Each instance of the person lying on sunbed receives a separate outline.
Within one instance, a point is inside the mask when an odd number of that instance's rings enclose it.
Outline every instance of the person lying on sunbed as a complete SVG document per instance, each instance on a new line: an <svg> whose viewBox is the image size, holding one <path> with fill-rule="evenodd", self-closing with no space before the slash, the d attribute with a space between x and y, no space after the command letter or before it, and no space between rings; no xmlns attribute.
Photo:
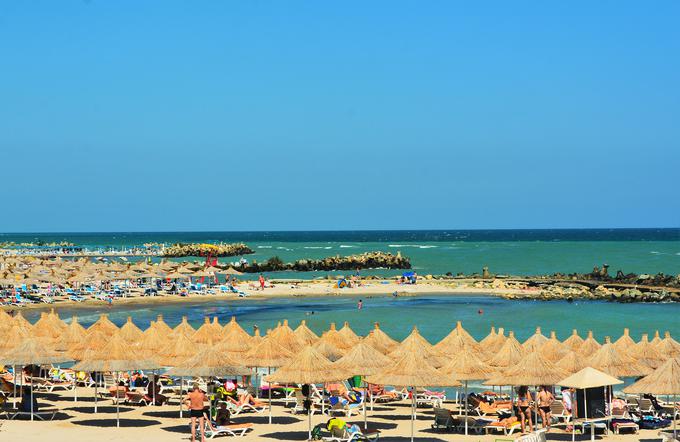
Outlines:
<svg viewBox="0 0 680 442"><path fill-rule="evenodd" d="M266 404L253 397L250 393L243 393L238 396L238 399L233 398L230 396L226 396L226 400L235 405L238 406L249 404L255 407L262 407L266 405Z"/></svg>

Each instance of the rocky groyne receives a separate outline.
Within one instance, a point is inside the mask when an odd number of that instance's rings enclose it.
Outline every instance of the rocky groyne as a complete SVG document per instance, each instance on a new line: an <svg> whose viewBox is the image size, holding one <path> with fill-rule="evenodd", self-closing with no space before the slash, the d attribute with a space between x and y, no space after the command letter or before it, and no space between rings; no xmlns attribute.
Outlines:
<svg viewBox="0 0 680 442"><path fill-rule="evenodd" d="M240 272L253 273L279 271L338 271L362 269L411 269L411 264L409 258L402 256L399 252L395 255L390 253L380 252L368 252L362 254L346 256L342 256L338 255L317 260L305 259L301 259L291 263L284 263L280 258L275 256L261 263L254 261L246 265L239 267Z"/></svg>
<svg viewBox="0 0 680 442"><path fill-rule="evenodd" d="M238 256L255 253L248 246L242 243L224 244L226 243L212 244L186 243L178 243L162 249L160 255L164 257L210 256L217 257L223 257Z"/></svg>

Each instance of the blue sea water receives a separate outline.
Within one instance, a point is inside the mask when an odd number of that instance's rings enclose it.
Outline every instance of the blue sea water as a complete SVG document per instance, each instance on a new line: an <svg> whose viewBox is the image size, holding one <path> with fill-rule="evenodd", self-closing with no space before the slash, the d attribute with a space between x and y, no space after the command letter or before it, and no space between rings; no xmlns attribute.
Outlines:
<svg viewBox="0 0 680 442"><path fill-rule="evenodd" d="M402 254L409 257L414 268L421 274L468 273L479 272L487 265L492 273L502 274L525 275L575 272L587 273L596 265L609 264L612 273L619 269L625 272L680 274L680 228L663 229L581 229L389 231L233 232L174 232L160 233L144 232L92 233L52 233L0 234L0 241L33 242L69 241L85 247L115 247L141 245L145 243L208 242L244 242L257 252L246 259L263 261L275 255L288 262L303 258L316 259L329 256L354 254L376 250ZM286 277L323 277L329 272L311 272L307 273L284 273L271 276ZM363 273L394 274L399 272L380 270ZM219 262L231 262L239 258L221 258Z"/></svg>

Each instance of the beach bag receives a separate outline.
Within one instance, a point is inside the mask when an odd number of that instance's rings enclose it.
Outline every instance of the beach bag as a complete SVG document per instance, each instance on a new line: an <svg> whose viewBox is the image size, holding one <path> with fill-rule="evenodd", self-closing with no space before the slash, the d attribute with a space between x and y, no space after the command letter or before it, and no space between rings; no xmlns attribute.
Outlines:
<svg viewBox="0 0 680 442"><path fill-rule="evenodd" d="M322 438L322 428L323 424L319 424L312 428L311 435L312 440L321 440Z"/></svg>

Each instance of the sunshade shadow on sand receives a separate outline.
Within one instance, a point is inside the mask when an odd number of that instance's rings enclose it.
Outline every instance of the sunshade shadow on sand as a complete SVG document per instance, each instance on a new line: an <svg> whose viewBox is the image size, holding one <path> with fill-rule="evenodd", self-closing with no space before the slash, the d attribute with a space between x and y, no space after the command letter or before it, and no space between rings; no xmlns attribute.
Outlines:
<svg viewBox="0 0 680 442"><path fill-rule="evenodd" d="M73 424L84 426L101 427L109 427L115 430L116 426L116 419L88 419L86 420L72 421ZM161 422L157 420L145 419L120 419L120 427L147 427L161 424Z"/></svg>
<svg viewBox="0 0 680 442"><path fill-rule="evenodd" d="M256 416L252 415L240 415L240 416L232 418L233 421L237 423L245 423L247 422L255 424L269 424L269 419L268 415L260 415ZM273 416L272 423L275 424L290 424L300 422L303 420L290 416Z"/></svg>
<svg viewBox="0 0 680 442"><path fill-rule="evenodd" d="M280 431L271 433L267 433L260 436L260 437L281 440L307 440L309 434L307 430L301 431Z"/></svg>
<svg viewBox="0 0 680 442"><path fill-rule="evenodd" d="M51 420L54 421L64 421L72 419L73 417L62 411L58 411ZM19 415L14 418L14 420L30 421L30 415ZM49 422L50 419L41 420L36 417L33 422L36 423L45 422ZM11 409L6 409L10 414L12 411ZM0 412L6 410L4 409L0 408Z"/></svg>
<svg viewBox="0 0 680 442"><path fill-rule="evenodd" d="M93 407L89 406L77 407L69 407L64 410L69 411L73 411L85 414L112 414L116 414L116 406L98 406L96 413L94 411ZM128 412L134 410L134 408L126 407L120 407L120 413Z"/></svg>
<svg viewBox="0 0 680 442"><path fill-rule="evenodd" d="M391 441L395 442L400 441L406 441L410 442L411 438L407 436L387 436L383 437L381 434L380 441ZM438 438L432 437L415 437L413 441L424 442L445 442L445 439Z"/></svg>
<svg viewBox="0 0 680 442"><path fill-rule="evenodd" d="M179 410L168 410L164 411L146 411L141 414L144 416L158 418L180 418L179 414ZM188 411L184 409L182 419L186 419L187 421L190 419Z"/></svg>
<svg viewBox="0 0 680 442"><path fill-rule="evenodd" d="M397 424L393 423L383 422L377 422L369 418L367 422L367 425L369 429L387 430L396 428ZM355 424L356 425L363 429L363 420L359 421L358 419L353 421L349 421L348 424L349 425Z"/></svg>
<svg viewBox="0 0 680 442"><path fill-rule="evenodd" d="M174 433L179 433L190 434L190 426L189 422L179 425L161 427L161 430Z"/></svg>

